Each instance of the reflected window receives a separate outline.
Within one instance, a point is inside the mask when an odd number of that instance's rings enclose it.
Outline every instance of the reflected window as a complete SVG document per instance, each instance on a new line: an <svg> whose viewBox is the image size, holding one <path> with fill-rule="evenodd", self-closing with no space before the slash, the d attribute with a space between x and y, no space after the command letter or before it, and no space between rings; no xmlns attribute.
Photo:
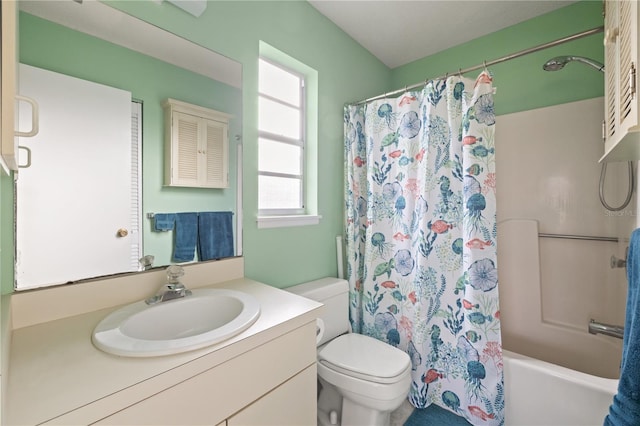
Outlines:
<svg viewBox="0 0 640 426"><path fill-rule="evenodd" d="M259 135L258 147L259 203L259 215L296 215L305 213L304 151L305 147L305 81L304 76L279 64L260 58L259 63L259 121L258 125Z"/></svg>

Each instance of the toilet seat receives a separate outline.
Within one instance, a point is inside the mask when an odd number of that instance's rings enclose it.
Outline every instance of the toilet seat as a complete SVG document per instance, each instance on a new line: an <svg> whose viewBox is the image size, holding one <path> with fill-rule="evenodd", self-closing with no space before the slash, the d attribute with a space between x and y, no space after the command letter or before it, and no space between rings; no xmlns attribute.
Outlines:
<svg viewBox="0 0 640 426"><path fill-rule="evenodd" d="M395 383L405 377L411 366L410 359L406 353L392 346L371 337L354 333L350 333L335 338L323 347L318 354L318 362L326 367L345 375L375 383L386 384Z"/></svg>

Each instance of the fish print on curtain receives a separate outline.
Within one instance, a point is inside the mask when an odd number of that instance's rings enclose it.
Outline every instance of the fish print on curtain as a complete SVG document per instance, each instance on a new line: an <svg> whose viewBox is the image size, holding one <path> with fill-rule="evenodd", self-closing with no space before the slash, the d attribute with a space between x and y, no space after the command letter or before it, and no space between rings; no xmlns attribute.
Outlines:
<svg viewBox="0 0 640 426"><path fill-rule="evenodd" d="M407 92L400 97L345 107L345 180L347 276L350 286L350 317L354 331L377 338L407 352L411 358L413 382L408 399L419 409L434 403L465 418L473 424L500 425L504 423L503 364L501 346L496 253L496 221L493 87L490 77L485 71L475 81L459 77L429 82L421 91Z"/></svg>

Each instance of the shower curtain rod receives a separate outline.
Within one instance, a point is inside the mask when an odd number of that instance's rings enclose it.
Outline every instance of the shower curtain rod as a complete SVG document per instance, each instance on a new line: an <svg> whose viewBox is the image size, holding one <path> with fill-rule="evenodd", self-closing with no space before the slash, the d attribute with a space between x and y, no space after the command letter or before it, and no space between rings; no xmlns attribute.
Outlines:
<svg viewBox="0 0 640 426"><path fill-rule="evenodd" d="M350 105L357 105L380 99L426 85L430 81L445 78L451 75L459 75L510 60L532 53L572 41L604 31L604 27L601 26L546 43L514 53L502 57L491 61L485 61L481 64L464 69L460 69L456 72L448 73L433 79L429 79L419 83L389 92L386 92L380 95L349 104Z"/></svg>

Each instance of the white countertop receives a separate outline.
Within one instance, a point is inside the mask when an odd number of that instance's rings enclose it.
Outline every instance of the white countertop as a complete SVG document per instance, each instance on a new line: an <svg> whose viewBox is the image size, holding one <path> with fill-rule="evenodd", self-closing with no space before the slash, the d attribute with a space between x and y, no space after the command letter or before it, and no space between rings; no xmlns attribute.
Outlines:
<svg viewBox="0 0 640 426"><path fill-rule="evenodd" d="M174 355L144 358L118 357L98 350L91 342L91 334L98 322L117 307L109 308L21 328L14 330L11 345L9 376L5 410L7 424L38 424L44 422L64 424L75 418L82 422L98 420L116 409L121 409L224 362L261 344L315 320L322 305L318 303L252 280L241 278L210 286L217 288L226 288L250 293L258 299L261 305L261 316L249 329L226 341L201 349Z"/></svg>

